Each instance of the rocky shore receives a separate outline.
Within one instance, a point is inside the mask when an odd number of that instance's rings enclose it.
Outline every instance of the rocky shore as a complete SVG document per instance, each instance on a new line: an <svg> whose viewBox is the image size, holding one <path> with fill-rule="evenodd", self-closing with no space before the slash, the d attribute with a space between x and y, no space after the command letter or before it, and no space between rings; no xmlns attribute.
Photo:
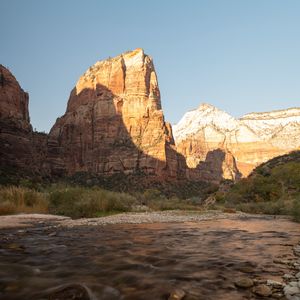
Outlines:
<svg viewBox="0 0 300 300"><path fill-rule="evenodd" d="M259 218L259 215L254 215L241 212L230 212L228 213L216 210L206 211L184 211L175 210L171 211L163 211L141 212L131 212L121 213L103 217L93 218L88 218L72 219L69 217L45 214L20 214L5 216L0 216L0 228L29 227L38 225L59 226L65 226L69 227L78 226L86 226L91 225L95 226L99 225L126 224L160 223L198 222L215 219L224 219L228 218L233 219L244 218ZM278 218L283 219L289 219L288 217L278 216L263 216L268 219L274 219Z"/></svg>
<svg viewBox="0 0 300 300"><path fill-rule="evenodd" d="M282 263L287 264L289 265L291 272L284 275L283 278L286 282L286 284L283 289L285 295L288 300L300 300L300 243L297 244L299 245L294 246L293 250L295 257L293 260L287 261L282 261Z"/></svg>
<svg viewBox="0 0 300 300"><path fill-rule="evenodd" d="M203 213L199 212L169 211L158 212L139 212L121 213L103 217L95 218L90 218L72 219L68 217L44 214L20 214L4 216L0 216L0 228L29 227L44 224L51 226L65 226L69 227L87 225L97 225L120 224L131 224L154 223L160 222L164 223L169 222L195 222L209 219L226 217L228 214L216 211L211 211Z"/></svg>

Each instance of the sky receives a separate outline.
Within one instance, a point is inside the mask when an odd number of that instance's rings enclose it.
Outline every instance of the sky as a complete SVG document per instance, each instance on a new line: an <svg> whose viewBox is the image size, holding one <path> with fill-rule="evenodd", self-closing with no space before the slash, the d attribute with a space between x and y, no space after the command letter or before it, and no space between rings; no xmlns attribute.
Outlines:
<svg viewBox="0 0 300 300"><path fill-rule="evenodd" d="M178 122L186 111L196 108L203 102L212 104L236 117L251 112L267 111L300 106L300 1L296 0L146 0L43 0L0 0L0 63L9 68L25 91L29 92L31 123L36 130L48 132L58 117L64 114L70 92L82 74L97 61L118 55L126 51L141 48L153 58L155 67L157 73L165 119L173 124Z"/></svg>

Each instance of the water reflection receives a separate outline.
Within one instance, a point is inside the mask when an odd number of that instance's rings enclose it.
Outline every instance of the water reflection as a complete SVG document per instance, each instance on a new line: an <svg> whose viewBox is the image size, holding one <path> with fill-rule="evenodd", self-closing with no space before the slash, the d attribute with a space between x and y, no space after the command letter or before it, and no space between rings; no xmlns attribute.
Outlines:
<svg viewBox="0 0 300 300"><path fill-rule="evenodd" d="M166 299L172 290L179 287L187 292L185 299L232 299L254 299L249 291L236 289L233 283L236 278L245 274L252 278L280 279L286 270L284 265L277 265L272 262L275 257L283 257L288 260L292 255L291 246L297 243L300 237L300 226L287 220L264 217L238 220L222 219L204 221L200 223L188 223L124 225L113 225L101 227L82 227L56 230L55 234L46 229L29 229L28 232L15 234L16 230L2 230L0 237L0 298L9 300L16 299L60 299L59 292L67 299ZM71 293L77 289L76 297ZM66 287L66 283L74 286Z"/></svg>

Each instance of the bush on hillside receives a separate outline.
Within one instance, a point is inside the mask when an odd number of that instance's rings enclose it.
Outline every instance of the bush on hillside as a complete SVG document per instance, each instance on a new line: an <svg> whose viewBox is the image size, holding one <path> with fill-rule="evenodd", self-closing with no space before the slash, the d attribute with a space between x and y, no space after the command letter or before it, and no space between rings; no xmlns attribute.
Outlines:
<svg viewBox="0 0 300 300"><path fill-rule="evenodd" d="M270 164L267 163L260 167L247 178L243 179L234 185L224 197L224 202L226 206L233 206L245 212L255 213L278 214L293 214L295 219L300 220L300 204L298 199L300 199L300 162L288 160L287 162L283 162L281 157L280 164L275 164L276 160L272 160Z"/></svg>
<svg viewBox="0 0 300 300"><path fill-rule="evenodd" d="M293 217L295 221L300 222L300 196L298 196L294 201L293 203L292 212Z"/></svg>

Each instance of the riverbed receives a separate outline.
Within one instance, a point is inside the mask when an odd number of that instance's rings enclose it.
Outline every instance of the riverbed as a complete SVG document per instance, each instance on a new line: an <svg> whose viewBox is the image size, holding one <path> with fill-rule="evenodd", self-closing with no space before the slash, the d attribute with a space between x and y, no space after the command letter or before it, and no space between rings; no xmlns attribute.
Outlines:
<svg viewBox="0 0 300 300"><path fill-rule="evenodd" d="M168 299L172 293L184 293L184 300L249 299L262 299L254 293L252 288L238 288L235 283L239 278L250 278L255 284L269 280L282 282L282 276L291 272L289 266L280 261L293 261L293 246L300 241L300 226L286 218L279 218L271 216L262 216L227 214L221 214L195 220L194 215L183 220L167 222L142 222L138 224L123 223L117 224L105 224L73 223L68 219L55 220L47 219L27 222L25 228L20 222L16 228L12 226L0 229L0 299L119 299L130 300L139 299L143 300ZM271 296L267 299L275 299Z"/></svg>

